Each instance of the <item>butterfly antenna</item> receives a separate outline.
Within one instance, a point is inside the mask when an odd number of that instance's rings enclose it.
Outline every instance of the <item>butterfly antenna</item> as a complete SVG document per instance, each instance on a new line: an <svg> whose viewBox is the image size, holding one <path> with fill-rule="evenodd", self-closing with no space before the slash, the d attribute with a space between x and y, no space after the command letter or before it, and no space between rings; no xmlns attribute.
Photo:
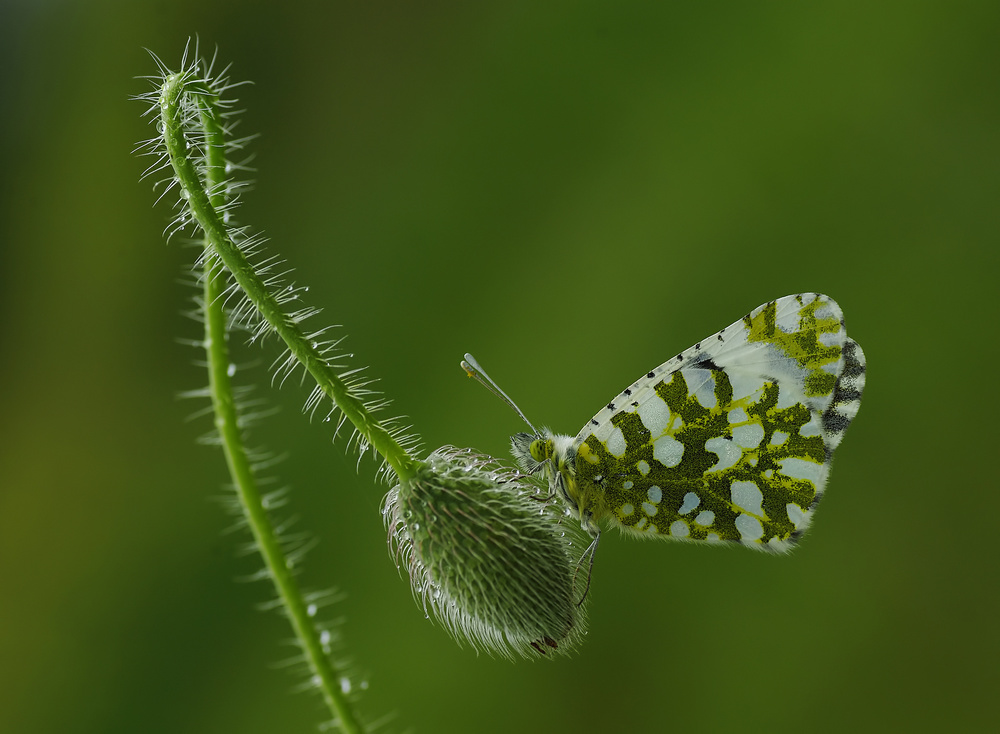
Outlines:
<svg viewBox="0 0 1000 734"><path fill-rule="evenodd" d="M464 360L460 361L462 367L470 377L474 378L514 410L531 429L536 436L542 435L527 418L514 402L496 384L485 372L471 354L466 353Z"/></svg>

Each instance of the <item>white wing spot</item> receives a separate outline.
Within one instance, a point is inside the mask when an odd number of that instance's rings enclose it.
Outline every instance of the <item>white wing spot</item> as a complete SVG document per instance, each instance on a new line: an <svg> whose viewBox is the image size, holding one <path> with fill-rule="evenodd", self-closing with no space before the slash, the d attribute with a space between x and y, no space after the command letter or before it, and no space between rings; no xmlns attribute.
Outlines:
<svg viewBox="0 0 1000 734"><path fill-rule="evenodd" d="M630 480L625 480L623 483L623 489L628 490L632 489L634 485L632 481Z"/></svg>
<svg viewBox="0 0 1000 734"><path fill-rule="evenodd" d="M825 346L833 346L840 345L843 340L843 335L842 330L839 329L835 332L823 332L818 335L818 341ZM818 311L816 315L822 317Z"/></svg>
<svg viewBox="0 0 1000 734"><path fill-rule="evenodd" d="M805 398L802 388L802 378L796 370L795 377L789 376L785 382L775 386L778 393L776 405L776 409L786 409L802 402ZM793 384L792 380L796 380L798 384Z"/></svg>
<svg viewBox="0 0 1000 734"><path fill-rule="evenodd" d="M640 531L644 530L649 519L643 516L636 524L634 527L635 530Z"/></svg>
<svg viewBox="0 0 1000 734"><path fill-rule="evenodd" d="M788 439L790 434L783 432L779 431L775 431L772 436L771 445L778 446L784 444Z"/></svg>
<svg viewBox="0 0 1000 734"><path fill-rule="evenodd" d="M730 411L728 415L728 422L731 424L735 424L747 422L749 419L744 409L742 408L737 408Z"/></svg>
<svg viewBox="0 0 1000 734"><path fill-rule="evenodd" d="M741 539L746 542L759 540L763 535L763 529L760 522L757 518L742 514L735 519L735 525L741 536Z"/></svg>
<svg viewBox="0 0 1000 734"><path fill-rule="evenodd" d="M673 467L678 465L681 461L683 457L684 445L671 436L664 435L654 441L654 458L667 467Z"/></svg>
<svg viewBox="0 0 1000 734"><path fill-rule="evenodd" d="M788 503L786 506L786 510L789 520L797 530L804 528L806 524L808 516L807 514L800 506L793 503Z"/></svg>
<svg viewBox="0 0 1000 734"><path fill-rule="evenodd" d="M658 511L657 506L648 502L643 502L642 507L643 511L649 516L652 517L656 515Z"/></svg>
<svg viewBox="0 0 1000 734"><path fill-rule="evenodd" d="M638 407L637 412L643 425L650 431L651 436L659 436L663 434L669 424L670 416L670 412L668 407L665 402L654 393L653 396L646 400Z"/></svg>
<svg viewBox="0 0 1000 734"><path fill-rule="evenodd" d="M684 495L682 506L678 509L678 514L685 515L696 509L700 503L700 497L693 492L689 492Z"/></svg>
<svg viewBox="0 0 1000 734"><path fill-rule="evenodd" d="M735 481L731 487L731 498L734 505L742 511L753 515L762 516L762 494L757 485L752 482L746 481Z"/></svg>
<svg viewBox="0 0 1000 734"><path fill-rule="evenodd" d="M815 483L819 480L822 469L822 465L809 461L797 458L786 458L778 461L781 473L789 478L802 479Z"/></svg>
<svg viewBox="0 0 1000 734"><path fill-rule="evenodd" d="M705 527L710 526L714 521L715 516L713 511L708 510L704 510L696 516L695 521L698 524Z"/></svg>
<svg viewBox="0 0 1000 734"><path fill-rule="evenodd" d="M647 495L650 502L654 504L659 504L662 499L662 492L661 488L653 484L647 491Z"/></svg>
<svg viewBox="0 0 1000 734"><path fill-rule="evenodd" d="M642 476L646 476L650 470L650 465L645 460L641 460L635 465Z"/></svg>
<svg viewBox="0 0 1000 734"><path fill-rule="evenodd" d="M812 413L810 420L799 429L799 435L803 437L808 437L820 435L822 434L821 421L821 416L817 413Z"/></svg>
<svg viewBox="0 0 1000 734"><path fill-rule="evenodd" d="M763 389L766 382L764 378L756 374L737 369L727 371L733 390L733 399L738 400L750 397L754 397Z"/></svg>
<svg viewBox="0 0 1000 734"><path fill-rule="evenodd" d="M683 520L676 520L669 526L669 533L671 536L679 538L688 537L690 533L690 528Z"/></svg>
<svg viewBox="0 0 1000 734"><path fill-rule="evenodd" d="M626 450L626 444L624 436L620 428L615 427L611 432L606 441L605 446L610 453L617 458L623 457Z"/></svg>
<svg viewBox="0 0 1000 734"><path fill-rule="evenodd" d="M688 368L681 371L690 392L703 407L710 409L717 407L717 398L715 394L715 382L710 370Z"/></svg>
<svg viewBox="0 0 1000 734"><path fill-rule="evenodd" d="M733 442L737 445L744 448L754 448L759 446L764 438L764 429L760 424L752 423L733 427L732 432L733 438Z"/></svg>
<svg viewBox="0 0 1000 734"><path fill-rule="evenodd" d="M778 309L775 316L775 326L782 331L793 333L800 330L800 309L794 309L782 312L782 310Z"/></svg>
<svg viewBox="0 0 1000 734"><path fill-rule="evenodd" d="M629 516L634 512L634 508L632 504L628 503L622 505L620 509L620 514L623 516Z"/></svg>
<svg viewBox="0 0 1000 734"><path fill-rule="evenodd" d="M740 459L742 455L742 450L731 441L722 437L715 437L706 441L705 446L707 450L718 455L719 459L718 463L712 467L709 471L723 471L735 465Z"/></svg>

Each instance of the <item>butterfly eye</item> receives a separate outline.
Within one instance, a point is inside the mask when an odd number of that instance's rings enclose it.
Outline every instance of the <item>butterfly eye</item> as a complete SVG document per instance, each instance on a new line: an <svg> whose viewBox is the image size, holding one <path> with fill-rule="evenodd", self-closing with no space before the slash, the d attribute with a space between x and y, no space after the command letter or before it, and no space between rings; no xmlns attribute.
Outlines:
<svg viewBox="0 0 1000 734"><path fill-rule="evenodd" d="M537 439L531 443L529 450L531 455L534 460L540 462L550 458L551 454L550 445L550 441L541 439Z"/></svg>

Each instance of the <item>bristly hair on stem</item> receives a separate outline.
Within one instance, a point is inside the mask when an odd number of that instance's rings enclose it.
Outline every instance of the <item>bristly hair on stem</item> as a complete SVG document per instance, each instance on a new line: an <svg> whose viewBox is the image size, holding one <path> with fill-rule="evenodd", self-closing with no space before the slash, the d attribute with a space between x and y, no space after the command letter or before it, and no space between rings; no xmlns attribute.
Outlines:
<svg viewBox="0 0 1000 734"><path fill-rule="evenodd" d="M267 606L282 610L292 625L299 653L287 663L304 671L302 689L320 693L330 714L326 727L350 734L368 731L353 708L357 691L364 687L345 660L335 659L340 639L336 626L319 621L318 610L329 602L333 592L302 593L294 574L309 544L308 538L289 534L285 525L275 524L270 513L284 502L283 492L263 493L260 474L275 461L269 453L246 448L247 427L261 408L246 399L246 389L233 386L234 371L229 352L229 334L236 328L248 329L256 338L266 334L253 308L242 306L224 259L216 248L203 218L206 207L218 220L231 242L250 242L244 231L230 222L240 186L231 173L245 166L227 164L227 157L242 149L243 140L232 143L231 105L222 95L232 87L224 74L212 74L214 63L201 60L196 50L190 58L186 49L181 72L173 75L157 60L162 75L154 78L154 90L141 97L159 112L158 136L141 147L158 158L147 174L170 168L176 175L166 179L163 194L176 189L180 195L168 236L192 228L203 231L202 252L192 271L201 290L193 316L204 323L204 339L199 345L205 350L210 386L191 395L211 398L215 430L208 439L222 447L233 483L234 497L227 505L240 517L237 526L249 528L254 542L247 547L260 553L265 567L252 578L271 580L278 597Z"/></svg>
<svg viewBox="0 0 1000 734"><path fill-rule="evenodd" d="M374 389L363 368L348 366L348 356L341 348L343 337L331 334L332 325L307 331L306 323L320 312L301 300L308 289L291 281L284 259L263 254L265 238L233 223L232 213L239 202L239 193L246 185L234 177L247 168L246 145L253 137L236 138L233 134L240 113L227 95L240 84L230 82L227 68L214 73L215 59L206 62L188 46L178 72L172 72L154 55L160 74L151 78L157 88L137 98L149 103L148 115L155 116L158 134L138 147L137 151L155 157L143 177L168 173L154 185L162 197L176 192L175 215L165 232L167 239L182 233L204 233L206 245L201 258L219 261L228 273L222 298L231 327L247 331L255 344L275 334L284 344L285 352L272 363L272 382L282 384L300 368L311 375L317 386L304 404L308 414L336 420L337 432L349 421L354 430L346 445L357 452L359 461L369 450L381 456L380 477L408 476L417 464L412 455L420 443L400 417L383 416L390 401Z"/></svg>

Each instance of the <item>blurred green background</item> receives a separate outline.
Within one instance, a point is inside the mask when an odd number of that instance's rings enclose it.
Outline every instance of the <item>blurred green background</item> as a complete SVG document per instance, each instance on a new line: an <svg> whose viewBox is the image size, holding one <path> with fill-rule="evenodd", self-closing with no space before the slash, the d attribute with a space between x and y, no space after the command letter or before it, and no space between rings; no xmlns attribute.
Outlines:
<svg viewBox="0 0 1000 734"><path fill-rule="evenodd" d="M7 732L309 732L322 715L317 699L291 690L300 682L277 665L292 654L285 620L254 609L271 591L236 579L258 569L215 501L225 477L221 455L194 442L209 427L177 393L206 383L193 351L176 340L197 337L180 273L195 251L160 238L171 212L139 178L149 161L129 154L152 131L129 96L149 89L137 76L155 72L144 46L175 67L190 34L253 85L240 91L258 173L239 217L270 236L324 312L317 323L345 324L349 346L423 436L426 449L452 442L503 455L517 416L462 374L457 361L471 350L536 423L570 434L635 377L770 298L813 289L836 297L869 360L864 407L839 451L830 489L811 533L791 558L606 537L594 571L588 641L573 658L511 664L459 648L417 608L387 553L371 461L356 467L326 425L298 413L308 387L270 391L266 375L250 376L281 410L255 436L290 459L279 468L300 528L318 539L301 579L309 588L339 587L347 598L326 613L343 618L348 650L369 685L359 707L371 720L394 713L391 730L423 732L776 731L983 731L995 726L1000 654L995 420L1000 153L1000 5L994 2L646 3L22 2L0 9L2 62L0 288L0 730Z"/></svg>

